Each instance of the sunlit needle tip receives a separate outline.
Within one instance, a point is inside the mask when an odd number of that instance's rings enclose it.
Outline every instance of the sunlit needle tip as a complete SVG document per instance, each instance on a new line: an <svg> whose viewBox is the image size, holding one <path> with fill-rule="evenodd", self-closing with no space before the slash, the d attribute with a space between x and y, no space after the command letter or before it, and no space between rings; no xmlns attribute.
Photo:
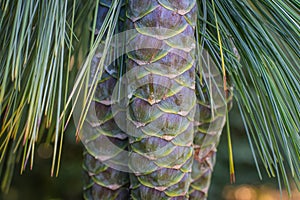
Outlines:
<svg viewBox="0 0 300 200"><path fill-rule="evenodd" d="M233 184L235 183L235 175L236 174L232 173L230 175L230 183Z"/></svg>

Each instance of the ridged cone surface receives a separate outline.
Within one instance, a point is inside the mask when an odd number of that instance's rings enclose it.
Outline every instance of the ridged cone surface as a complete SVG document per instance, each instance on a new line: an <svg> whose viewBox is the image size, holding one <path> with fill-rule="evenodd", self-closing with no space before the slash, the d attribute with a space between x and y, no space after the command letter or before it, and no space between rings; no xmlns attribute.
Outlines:
<svg viewBox="0 0 300 200"><path fill-rule="evenodd" d="M95 130L96 126L101 127L101 131L88 133L86 137L90 142L91 150L84 153L85 159L84 165L86 181L84 199L173 199L195 199L199 200L206 199L212 173L216 157L216 150L226 118L224 110L228 102L231 102L232 94L225 94L226 102L215 102L215 109L212 116L211 104L208 87L200 84L199 77L195 73L195 43L194 39L197 13L196 1L180 0L128 0L126 27L136 29L136 34L129 36L127 45L137 50L127 53L127 72L132 72L126 74L130 101L126 114L122 113L120 118L126 121L127 133L122 132L113 119L111 108L111 95L117 81L116 74L110 73L119 71L118 66L114 65L105 70L102 77L97 86L95 98L91 105L95 107L97 116L100 120L96 123L91 122L85 125L87 130ZM126 151L128 144L127 136L129 136L129 167L133 172L130 176L129 184L129 174L107 166L101 161L124 159L119 151L111 153L103 138L107 138L122 150ZM103 0L100 7L98 26L101 26L111 1ZM94 56L92 65L96 66L101 58L101 54ZM133 90L130 88L130 84L142 86ZM155 48L142 49L148 46L155 46ZM222 85L216 85L222 90ZM198 105L198 113L195 112ZM152 27L155 29L146 29Z"/></svg>
<svg viewBox="0 0 300 200"><path fill-rule="evenodd" d="M195 65L194 50L195 44L194 37L196 21L196 0L175 0L171 1L165 0L128 0L127 25L139 32L128 39L128 46L134 46L136 50L128 53L127 70L127 78L129 83L133 83L141 87L129 91L130 102L127 114L127 131L129 135L129 147L132 152L129 156L129 166L132 171L131 177L131 198L147 200L156 199L173 200L188 199L188 191L191 178L191 173L193 158L193 146L194 118L196 102L195 87ZM145 49L141 48L154 45L156 48ZM135 73L128 73L131 69ZM145 29L152 27L154 29Z"/></svg>
<svg viewBox="0 0 300 200"><path fill-rule="evenodd" d="M210 72L209 74L205 73L204 76L205 81L201 82L197 73L196 89L198 109L198 115L196 115L195 120L196 128L194 138L194 152L195 150L192 172L192 179L189 191L189 200L206 200L216 159L216 152L219 141L226 119L226 112L230 109L232 101L232 93L231 88L224 92L223 82L219 73L214 73ZM215 65L207 66L207 63L214 63L208 58L206 56L204 62L207 68L216 69Z"/></svg>
<svg viewBox="0 0 300 200"><path fill-rule="evenodd" d="M82 139L86 140L85 145L87 148L84 154L84 160L83 164L85 181L84 182L84 198L91 200L125 200L129 199L129 177L128 173L118 170L118 167L110 166L107 165L107 161L112 160L121 160L121 152L110 149L114 145L120 149L126 151L128 144L128 139L126 134L120 130L113 117L111 107L112 103L111 98L114 88L117 82L118 73L120 66L114 63L103 71L101 79L98 81L94 98L91 104L91 108L95 113L95 119L88 119L84 126L85 132ZM97 24L97 29L101 27L104 19L112 2L111 0L101 0L99 6ZM92 79L101 58L101 48L98 54L98 51L92 59L91 70ZM123 20L125 16L125 9L123 5L121 9L120 19L118 23L120 27L124 26ZM120 163L115 163L116 166L121 165Z"/></svg>

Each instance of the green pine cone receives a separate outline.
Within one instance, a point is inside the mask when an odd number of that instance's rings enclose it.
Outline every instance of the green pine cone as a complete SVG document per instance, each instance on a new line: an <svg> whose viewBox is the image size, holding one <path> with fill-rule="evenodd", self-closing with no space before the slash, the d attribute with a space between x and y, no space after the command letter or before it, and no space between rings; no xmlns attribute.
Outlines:
<svg viewBox="0 0 300 200"><path fill-rule="evenodd" d="M129 135L129 147L132 152L129 156L129 166L132 171L131 178L131 199L188 199L188 190L190 183L193 158L193 146L194 118L196 101L195 88L195 65L194 52L195 42L194 37L196 21L196 0L176 0L172 1L162 0L129 0L127 13L128 21L128 27L136 28L137 34L128 38L128 46L133 47L134 51L128 53L127 74L130 102L127 114L127 131ZM131 84L140 86L136 90L131 88ZM150 46L154 48L144 49Z"/></svg>
<svg viewBox="0 0 300 200"><path fill-rule="evenodd" d="M83 127L85 131L81 139L83 139L87 150L84 153L84 160L83 165L85 181L84 184L84 198L89 200L93 199L110 200L125 200L129 199L129 174L121 170L127 168L122 162L118 163L117 161L122 159L122 151L126 151L128 146L128 138L126 134L120 130L114 119L111 108L112 103L111 100L112 93L117 81L119 69L117 62L116 62L104 69L101 79L100 79L97 84L95 95L91 104L90 110L95 112L92 116L95 118L88 117ZM97 26L99 30L112 2L111 0L101 0L98 13ZM92 60L91 69L92 79L101 57L101 53L97 53ZM125 25L123 22L125 17L124 6L121 9L119 25L116 29L120 28ZM115 146L118 150L111 148Z"/></svg>
<svg viewBox="0 0 300 200"><path fill-rule="evenodd" d="M189 191L189 200L206 200L209 188L214 165L215 165L217 148L220 136L226 121L226 113L230 108L232 100L232 91L229 89L224 92L222 77L211 60L204 53L203 62L205 70L211 72L205 74L201 85L199 77L197 73L196 85L197 84L196 90L198 109L199 114L195 116L196 129L194 137L194 152L195 150L192 172L192 179Z"/></svg>
<svg viewBox="0 0 300 200"><path fill-rule="evenodd" d="M95 110L97 118L96 120L88 119L84 126L84 130L88 130L88 133L84 133L84 139L89 142L85 142L87 149L84 155L84 162L83 167L86 172L85 174L88 179L84 186L85 193L84 194L85 199L105 199L109 200L114 199L128 199L129 195L129 176L127 172L118 171L119 167L111 166L110 167L106 166L108 160L118 160L120 156L121 150L126 151L128 144L127 135L120 130L113 118L111 107L111 95L117 81L112 75L105 71L102 76L101 80L98 83L95 96L91 106ZM119 152L112 149L111 145L115 145L119 148ZM95 56L92 65L96 65L99 60ZM102 162L106 160L106 164Z"/></svg>

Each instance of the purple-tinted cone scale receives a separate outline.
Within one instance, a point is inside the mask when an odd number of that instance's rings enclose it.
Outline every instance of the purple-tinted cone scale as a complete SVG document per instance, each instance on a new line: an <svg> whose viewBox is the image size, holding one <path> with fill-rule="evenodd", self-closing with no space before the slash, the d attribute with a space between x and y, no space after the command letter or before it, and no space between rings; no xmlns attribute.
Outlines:
<svg viewBox="0 0 300 200"><path fill-rule="evenodd" d="M111 97L115 86L117 82L117 74L112 74L105 69L102 74L101 78L97 83L96 91L90 109L94 110L96 117L95 122L88 120L84 125L84 138L89 138L89 142L84 142L87 149L84 153L84 160L83 164L85 180L84 187L84 198L90 200L125 200L129 199L129 176L127 172L119 171L117 167L109 165L102 161L124 159L120 158L120 152L109 152L112 145L116 145L119 149L127 150L128 142L127 136L117 125L112 114L111 105ZM99 6L97 24L97 29L101 29L100 28L112 2L111 0L101 0ZM101 51L104 49L100 49L100 53L96 52L96 55L93 57L91 65L91 76L93 77L101 58ZM123 20L125 16L125 9L123 5L120 17L119 24L120 27L124 26L122 19L122 12L123 14ZM114 69L115 72L118 72L120 67L114 63L109 67ZM108 140L111 142L110 146L106 145Z"/></svg>
<svg viewBox="0 0 300 200"><path fill-rule="evenodd" d="M194 50L195 46L196 4L196 0L129 0L127 11L127 26L136 30L137 34L129 36L127 46L134 47L135 51L128 52L127 70L128 88L132 82L139 87L129 92L130 102L127 117L127 125L129 137L129 147L132 152L129 156L129 166L132 171L131 177L131 199L188 199L188 193L191 180L191 174L193 159L193 148L194 118L196 101L195 86L195 61Z"/></svg>
<svg viewBox="0 0 300 200"><path fill-rule="evenodd" d="M199 79L197 79L196 84L197 103L198 107L198 113L195 118L194 148L194 160L192 170L192 178L190 187L189 192L189 200L206 200L208 192L210 186L211 178L216 159L216 149L218 145L221 133L225 123L226 117L226 113L230 108L232 100L232 91L228 90L229 91L224 92L223 84L222 80L219 81L219 85L213 84L208 87L207 85L203 84L201 86ZM210 95L211 91L213 93L221 93L220 98L214 98L214 102L212 107ZM204 79L209 80L208 76L211 76L211 79L217 80L217 76L213 76L212 74L204 74ZM219 91L214 90L219 87ZM224 96L224 100L220 99ZM213 63L212 60L208 62Z"/></svg>

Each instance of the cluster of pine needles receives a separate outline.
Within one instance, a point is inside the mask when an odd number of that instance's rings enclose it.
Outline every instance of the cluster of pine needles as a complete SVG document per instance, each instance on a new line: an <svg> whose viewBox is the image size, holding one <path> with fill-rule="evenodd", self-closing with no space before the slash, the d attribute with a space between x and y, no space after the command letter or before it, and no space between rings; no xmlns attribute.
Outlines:
<svg viewBox="0 0 300 200"><path fill-rule="evenodd" d="M120 2L116 0L110 9L96 38L94 36L99 1L70 0L66 1L40 1L36 0L18 1L0 0L0 113L0 175L2 182L2 190L8 189L16 162L20 163L22 173L28 165L32 169L37 144L46 142L54 146L51 175L58 173L64 133L74 110L72 99L76 101L80 88L88 88L86 78L89 74L91 60L98 46L105 36L104 61L118 16L117 8ZM220 69L234 87L234 94L247 134L259 175L261 177L259 163L262 163L269 176L278 178L279 186L283 182L286 188L290 192L289 174L300 190L300 111L300 74L299 51L300 19L299 15L300 5L298 0L283 1L279 0L263 1L250 0L232 1L198 0L198 25L197 29L198 49L205 43L207 50L214 59ZM105 62L100 62L98 69L101 75ZM82 110L81 122L84 120L86 109ZM94 91L89 90L87 94L92 95ZM92 99L86 98L87 105Z"/></svg>

